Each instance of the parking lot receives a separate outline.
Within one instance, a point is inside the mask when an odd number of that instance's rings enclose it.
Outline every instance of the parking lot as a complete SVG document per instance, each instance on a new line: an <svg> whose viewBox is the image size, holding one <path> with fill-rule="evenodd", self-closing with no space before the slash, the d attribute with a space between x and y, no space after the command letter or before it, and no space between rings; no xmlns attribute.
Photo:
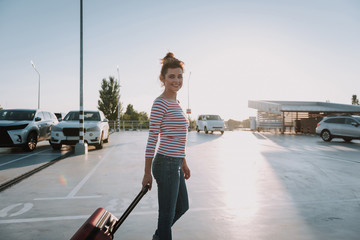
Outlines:
<svg viewBox="0 0 360 240"><path fill-rule="evenodd" d="M28 174L32 171L36 171L41 168L47 165L51 165L51 162L65 157L71 153L72 149L66 146L61 149L61 151L54 151L51 147L48 141L39 142L39 143L36 149L32 152L26 152L21 148L0 148L0 186L4 188L7 183L11 184L12 181L24 175Z"/></svg>
<svg viewBox="0 0 360 240"><path fill-rule="evenodd" d="M209 134L190 132L188 137L187 160L193 175L187 182L191 208L173 228L173 239L234 239L238 240L253 239L297 239L301 240L336 239L359 239L360 207L360 187L358 174L360 170L360 140L347 143L340 139L335 139L331 142L324 142L320 137L311 135L286 135L245 131L235 131L222 134ZM1 239L69 239L93 211L98 207L104 207L119 217L140 190L144 164L144 154L148 131L133 132L118 132L111 135L109 144L105 144L102 150L91 149L86 156L77 156L71 155L61 160L0 193L0 225ZM135 240L142 239L150 239L156 226L157 212L156 186L142 200L115 235L115 239ZM40 147L32 155L41 162L42 155L62 152L46 151L49 146ZM18 164L23 163L25 159L18 159ZM6 170L0 169L0 176Z"/></svg>

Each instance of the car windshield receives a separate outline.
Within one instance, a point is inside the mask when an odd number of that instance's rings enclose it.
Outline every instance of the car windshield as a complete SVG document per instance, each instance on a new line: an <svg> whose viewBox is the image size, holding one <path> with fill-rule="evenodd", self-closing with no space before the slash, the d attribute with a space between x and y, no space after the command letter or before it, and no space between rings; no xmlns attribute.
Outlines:
<svg viewBox="0 0 360 240"><path fill-rule="evenodd" d="M218 115L209 115L205 118L208 120L221 120L220 116Z"/></svg>
<svg viewBox="0 0 360 240"><path fill-rule="evenodd" d="M100 121L100 116L99 112L86 112L85 110L84 115L84 120L87 121ZM65 116L64 121L78 121L79 119L79 112L70 112Z"/></svg>
<svg viewBox="0 0 360 240"><path fill-rule="evenodd" d="M1 110L0 113L0 120L4 120L19 121L32 121L34 118L36 111L34 110Z"/></svg>

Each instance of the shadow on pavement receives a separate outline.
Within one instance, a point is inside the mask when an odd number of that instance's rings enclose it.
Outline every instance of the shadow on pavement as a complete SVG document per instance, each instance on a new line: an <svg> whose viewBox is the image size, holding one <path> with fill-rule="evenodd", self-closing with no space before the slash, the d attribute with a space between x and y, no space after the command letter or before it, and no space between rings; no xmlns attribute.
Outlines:
<svg viewBox="0 0 360 240"><path fill-rule="evenodd" d="M9 149L8 153L13 158L6 160L4 157L0 163L0 172L3 170L21 168L34 165L44 164L69 152L73 150L70 148L64 148L60 151L54 150L49 146L39 146L32 152L25 152L18 149ZM4 152L1 153L4 154Z"/></svg>
<svg viewBox="0 0 360 240"><path fill-rule="evenodd" d="M360 168L358 157L360 146L359 142L347 143L338 138L330 142L324 142L316 136L311 136L307 135L297 136L266 134L265 137L273 143L264 147L261 153L265 160L272 169L274 174L267 176L267 182L274 182L268 189L267 194L269 198L268 201L278 204L280 208L283 212L290 211L295 216L301 216L299 223L313 235L320 239L342 239L341 234L343 230L348 232L348 239L357 239L359 231L357 224L360 220L360 216L353 213L358 211L358 202L360 202L360 191L358 187L358 172ZM284 194L279 191L280 188L286 190ZM281 219L281 214L274 217ZM343 229L337 232L336 229Z"/></svg>

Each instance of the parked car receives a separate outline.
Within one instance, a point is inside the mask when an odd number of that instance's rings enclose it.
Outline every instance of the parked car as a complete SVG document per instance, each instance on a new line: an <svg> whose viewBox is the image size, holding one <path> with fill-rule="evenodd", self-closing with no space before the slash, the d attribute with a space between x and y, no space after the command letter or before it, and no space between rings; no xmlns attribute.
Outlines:
<svg viewBox="0 0 360 240"><path fill-rule="evenodd" d="M222 135L223 134L225 129L224 122L224 120L218 115L210 115L207 114L203 115L199 115L199 116L196 122L196 128L197 132L204 131L207 135L209 131L212 133L215 131L220 131Z"/></svg>
<svg viewBox="0 0 360 240"><path fill-rule="evenodd" d="M360 139L360 116L330 116L325 118L317 124L316 130L316 134L321 136L324 141L330 141L334 138L343 138L345 142L349 142L354 139Z"/></svg>
<svg viewBox="0 0 360 240"><path fill-rule="evenodd" d="M25 151L33 151L36 147L37 143L41 141L50 140L51 128L59 122L56 117L53 113L45 111L32 109L5 109L0 111L0 147L23 147Z"/></svg>
<svg viewBox="0 0 360 240"><path fill-rule="evenodd" d="M98 149L103 148L103 143L108 143L109 139L109 125L107 120L102 112L96 110L94 111L84 111L84 140L89 146L94 146ZM59 150L63 145L76 145L79 141L79 111L70 111L64 118L63 120L52 128L51 134L51 138L50 142L53 149Z"/></svg>

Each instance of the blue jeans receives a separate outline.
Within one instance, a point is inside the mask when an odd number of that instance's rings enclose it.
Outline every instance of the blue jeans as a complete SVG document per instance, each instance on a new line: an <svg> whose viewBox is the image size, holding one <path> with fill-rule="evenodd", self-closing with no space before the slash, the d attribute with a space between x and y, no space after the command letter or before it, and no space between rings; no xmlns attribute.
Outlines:
<svg viewBox="0 0 360 240"><path fill-rule="evenodd" d="M157 240L172 240L171 226L189 209L188 195L184 177L181 167L183 160L183 158L170 157L157 153L153 161L152 168L153 175L157 183L158 189L158 200L159 208L158 225L153 238Z"/></svg>

